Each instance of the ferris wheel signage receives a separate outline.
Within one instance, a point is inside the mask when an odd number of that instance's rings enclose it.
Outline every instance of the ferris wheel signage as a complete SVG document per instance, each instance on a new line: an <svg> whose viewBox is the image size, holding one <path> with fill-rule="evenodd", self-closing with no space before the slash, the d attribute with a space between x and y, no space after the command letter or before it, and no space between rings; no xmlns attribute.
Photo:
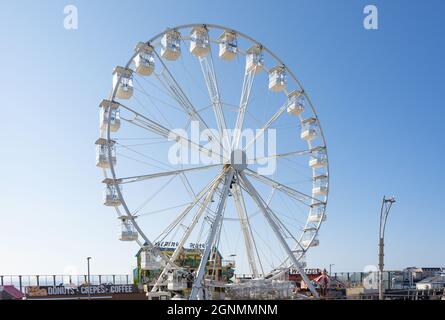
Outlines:
<svg viewBox="0 0 445 320"><path fill-rule="evenodd" d="M321 270L317 268L313 269L306 269L304 270L305 274L310 275L314 275L321 274ZM290 268L289 270L289 274L292 275L298 275L301 273L295 268Z"/></svg>
<svg viewBox="0 0 445 320"><path fill-rule="evenodd" d="M164 242L157 242L155 243L155 247L160 248L169 248L173 249L178 247L179 246L179 242L176 242L166 241ZM188 248L191 249L205 249L205 243L190 243Z"/></svg>

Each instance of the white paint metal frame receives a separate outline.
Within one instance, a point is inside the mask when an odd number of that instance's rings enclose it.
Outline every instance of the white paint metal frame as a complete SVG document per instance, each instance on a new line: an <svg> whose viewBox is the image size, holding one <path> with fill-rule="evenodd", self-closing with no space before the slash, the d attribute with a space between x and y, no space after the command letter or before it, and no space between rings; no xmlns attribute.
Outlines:
<svg viewBox="0 0 445 320"><path fill-rule="evenodd" d="M138 224L134 215L127 205L121 188L117 187L116 191L121 201L121 209L116 207L117 214L127 220L142 237L143 242L137 241L140 246L161 258L165 266L152 291L157 291L164 282L164 276L169 270L177 268L175 261L182 247L216 193L222 181L224 181L221 192L217 210L212 219L210 230L189 299L198 299L204 283L205 268L213 246L217 240L218 232L223 220L225 205L230 192L232 194L243 235L250 268L253 275L259 277L258 264L261 264L243 197L243 189L256 204L272 229L278 241L287 254L287 258L283 261L282 266L297 268L314 296L319 296L305 274L300 262L315 239L326 215L325 210L328 198L329 177L326 145L324 135L314 108L309 97L291 70L271 51L254 39L240 32L213 24L190 24L176 27L160 33L145 43L152 46L154 55L162 69L156 76L159 82L191 119L198 121L203 127L209 129L208 125L201 116L169 69L163 58L155 49L160 40L166 33L174 31L181 35L180 31L203 27L209 30L229 31L260 49L262 54L266 53L280 66L299 88L300 95L304 97L310 109L319 134L326 159L326 193L322 199L306 194L247 168L236 166L224 155L212 155L223 159L222 170L206 187L193 197L192 203L174 220L164 232L170 232L193 208L198 207L197 212L182 236L180 244L171 257L167 256L152 243ZM303 234L296 248L290 248L282 233L282 223L250 182L248 176L308 206L308 217L313 216L312 212L316 206L319 219L312 221L308 218L305 228L313 228L314 234L305 247L301 245ZM210 48L209 54L198 57L218 127L219 137L214 137L225 149L230 148L230 154L239 148L240 136L255 76L258 70L246 68L243 83L233 141L222 141L229 136L222 134L227 127L222 108L216 73L213 65L212 48ZM194 168L175 170L129 177L118 177L112 158L112 149L108 147L109 168L103 168L105 178L115 186L169 176L179 175L185 179L185 172L204 171L218 166L214 165L201 166ZM129 123L147 130L166 140L176 133L126 105L116 101L119 85L115 85L108 100L133 114L133 119L127 119ZM261 128L259 132L244 150L256 142L287 110L289 104L287 100ZM308 150L283 153L272 156L279 158L310 154L314 148L313 140L307 140ZM209 150L204 147L176 134L176 141L181 140L199 152L209 155ZM105 128L101 128L101 134L109 143L113 140L110 120ZM130 70L137 51L124 68ZM316 178L318 166L310 168ZM116 84L120 84L122 75L114 80ZM237 53L241 54L247 52L238 47ZM296 114L302 124L304 121L300 114ZM283 91L287 98L289 93L285 87ZM282 272L272 271L274 277ZM220 43L216 40L210 39L210 43ZM105 109L111 110L111 103ZM324 209L320 212L320 203ZM298 257L295 252L301 252Z"/></svg>

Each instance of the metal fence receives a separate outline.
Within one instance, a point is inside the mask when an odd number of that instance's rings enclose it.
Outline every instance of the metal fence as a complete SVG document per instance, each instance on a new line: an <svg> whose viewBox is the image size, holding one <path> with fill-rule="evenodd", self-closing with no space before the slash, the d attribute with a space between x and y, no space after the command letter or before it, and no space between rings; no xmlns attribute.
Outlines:
<svg viewBox="0 0 445 320"><path fill-rule="evenodd" d="M370 286L376 286L377 284L378 272L342 272L338 273L332 273L331 278L338 280L342 283L347 287L360 287L365 285L365 281ZM383 280L385 289L399 289L408 288L413 286L413 284L407 281L407 275L400 271L384 271L383 276Z"/></svg>
<svg viewBox="0 0 445 320"><path fill-rule="evenodd" d="M88 282L88 275L0 275L0 285L13 285L22 292L25 292L25 287L30 286L56 286L69 284L79 286ZM127 274L123 275L90 275L90 285L109 284L124 285L133 283L132 276Z"/></svg>

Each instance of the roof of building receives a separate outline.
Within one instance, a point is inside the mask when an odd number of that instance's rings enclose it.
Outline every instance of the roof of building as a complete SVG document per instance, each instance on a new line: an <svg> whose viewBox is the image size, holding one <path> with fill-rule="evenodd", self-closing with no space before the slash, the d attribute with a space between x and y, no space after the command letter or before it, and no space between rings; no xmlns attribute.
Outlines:
<svg viewBox="0 0 445 320"><path fill-rule="evenodd" d="M419 283L438 283L445 284L445 275L437 275L439 276L428 277L418 282Z"/></svg>
<svg viewBox="0 0 445 320"><path fill-rule="evenodd" d="M12 298L15 299L22 299L24 296L24 294L13 285L3 285L5 286L0 286L0 291L2 291L4 292Z"/></svg>
<svg viewBox="0 0 445 320"><path fill-rule="evenodd" d="M418 272L429 271L441 271L445 270L445 268L441 267L408 267L404 270L409 270Z"/></svg>

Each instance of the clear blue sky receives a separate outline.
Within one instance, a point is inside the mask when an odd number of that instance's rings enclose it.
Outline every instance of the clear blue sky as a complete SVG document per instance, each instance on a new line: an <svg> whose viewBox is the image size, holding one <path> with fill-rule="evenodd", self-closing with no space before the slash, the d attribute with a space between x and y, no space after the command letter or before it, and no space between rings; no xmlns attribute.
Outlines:
<svg viewBox="0 0 445 320"><path fill-rule="evenodd" d="M101 172L94 166L95 150L93 145L98 133L98 102L108 95L113 66L126 62L136 43L172 26L193 22L208 22L232 27L254 37L274 50L295 71L313 100L327 138L330 160L331 190L328 208L329 218L320 235L321 246L310 253L310 266L325 267L334 262L334 271L361 271L366 265L377 264L378 216L382 194L395 195L398 201L392 211L387 229L386 267L392 269L410 266L445 266L444 235L445 215L442 197L445 193L443 170L439 168L443 158L445 70L444 20L445 4L441 1L364 1L360 0L326 1L98 1L2 1L0 11L0 31L2 42L2 124L0 128L3 145L1 154L0 257L0 274L60 274L73 265L79 273L85 272L85 256L93 256L93 273L130 273L134 263L135 244L118 242L114 214L101 205ZM379 31L368 31L363 28L363 9L366 4L376 4L379 10ZM63 28L63 7L72 3L79 8L79 30L69 32Z"/></svg>

